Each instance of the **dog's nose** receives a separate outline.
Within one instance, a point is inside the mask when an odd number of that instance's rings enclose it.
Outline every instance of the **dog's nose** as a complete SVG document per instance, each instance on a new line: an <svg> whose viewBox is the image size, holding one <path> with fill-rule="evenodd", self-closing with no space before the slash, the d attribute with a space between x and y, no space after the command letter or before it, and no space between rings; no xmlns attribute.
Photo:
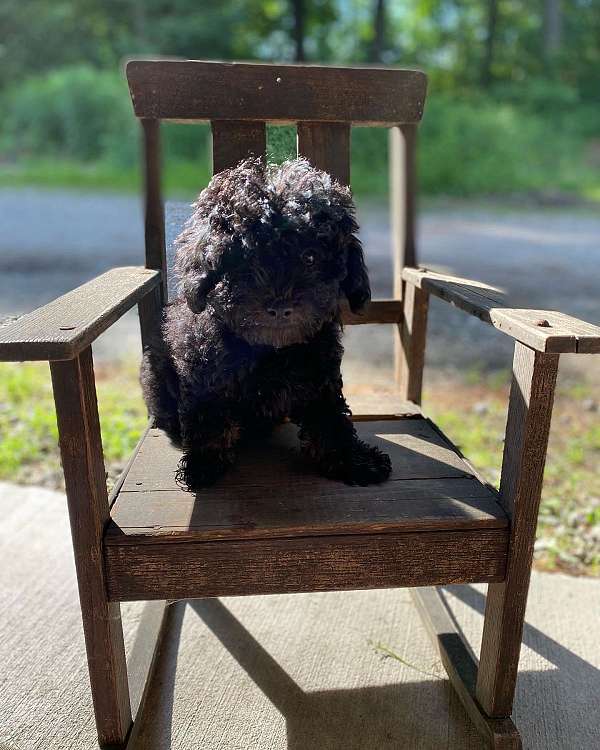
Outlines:
<svg viewBox="0 0 600 750"><path fill-rule="evenodd" d="M275 306L267 307L267 313L273 318L289 318L292 313L292 307Z"/></svg>

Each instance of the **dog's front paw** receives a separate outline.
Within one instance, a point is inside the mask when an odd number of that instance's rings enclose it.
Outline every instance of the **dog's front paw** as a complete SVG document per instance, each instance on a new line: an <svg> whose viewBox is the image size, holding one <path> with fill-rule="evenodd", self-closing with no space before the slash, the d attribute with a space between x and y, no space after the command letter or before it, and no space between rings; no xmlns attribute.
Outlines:
<svg viewBox="0 0 600 750"><path fill-rule="evenodd" d="M213 485L226 471L232 463L231 459L215 451L202 451L204 452L188 453L184 454L180 460L175 476L176 481L181 487L190 491L196 491Z"/></svg>
<svg viewBox="0 0 600 750"><path fill-rule="evenodd" d="M388 479L392 470L390 458L376 447L368 445L362 441L355 439L347 450L330 452L320 457L319 466L322 473L329 478L341 480L347 484L363 486L380 483Z"/></svg>
<svg viewBox="0 0 600 750"><path fill-rule="evenodd" d="M364 486L371 484L380 483L387 480L391 476L392 467L390 457L375 447L361 441L357 441L353 444L352 457L352 465L348 477L344 479L350 484L354 484Z"/></svg>

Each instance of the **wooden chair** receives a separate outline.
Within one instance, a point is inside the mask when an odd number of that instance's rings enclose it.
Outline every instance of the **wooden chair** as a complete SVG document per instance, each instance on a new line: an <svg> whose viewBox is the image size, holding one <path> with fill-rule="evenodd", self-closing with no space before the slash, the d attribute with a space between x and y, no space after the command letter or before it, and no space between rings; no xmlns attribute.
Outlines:
<svg viewBox="0 0 600 750"><path fill-rule="evenodd" d="M135 112L143 125L146 172L146 268L116 268L42 308L0 328L0 360L49 360L52 375L97 729L100 743L124 744L132 723L120 613L120 601L388 587L430 587L446 584L484 582L489 584L479 665L461 639L435 588L414 588L414 596L450 678L472 720L492 748L521 747L511 715L557 368L560 353L600 352L600 329L559 313L507 308L497 291L485 285L414 268L411 195L401 199L402 187L410 180L415 128L423 111L426 77L416 71L162 61L129 63L127 71ZM347 184L351 125L385 126L392 130L394 200L410 221L394 224L396 253L395 300L374 301L363 317L348 316L348 323L392 323L397 331L398 399L372 400L366 411L355 408L358 433L392 454L393 478L383 486L352 488L314 476L291 449L297 441L291 424L281 429L268 444L254 449L216 486L195 496L180 490L173 479L178 454L161 432L149 426L110 498L107 494L91 349L94 339L134 304L138 304L143 341L156 329L167 292L165 225L160 187L159 121L211 121L215 172L251 154L265 153L265 122L297 123L299 153ZM433 294L477 317L516 340L500 492L495 492L420 409L428 299ZM403 144L400 129L404 127L409 169L398 173Z"/></svg>

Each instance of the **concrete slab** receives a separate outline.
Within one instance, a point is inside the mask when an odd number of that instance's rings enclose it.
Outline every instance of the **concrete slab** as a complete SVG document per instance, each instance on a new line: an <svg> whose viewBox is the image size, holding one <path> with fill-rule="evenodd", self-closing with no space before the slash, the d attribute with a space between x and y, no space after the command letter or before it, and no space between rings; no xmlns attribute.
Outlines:
<svg viewBox="0 0 600 750"><path fill-rule="evenodd" d="M405 589L384 591L238 598L175 603L168 608L168 636L163 640L150 687L128 746L129 750L249 750L377 750L387 748L474 750L483 746L448 683ZM5 750L93 750L96 746L65 501L60 493L0 483L0 664L0 749ZM514 716L527 749L580 750L600 747L600 643L597 636L600 619L600 581L534 573ZM148 659L149 632L156 623L156 604L123 605L126 641L137 703L140 673ZM481 631L484 587L466 586L444 589L458 620L477 650Z"/></svg>

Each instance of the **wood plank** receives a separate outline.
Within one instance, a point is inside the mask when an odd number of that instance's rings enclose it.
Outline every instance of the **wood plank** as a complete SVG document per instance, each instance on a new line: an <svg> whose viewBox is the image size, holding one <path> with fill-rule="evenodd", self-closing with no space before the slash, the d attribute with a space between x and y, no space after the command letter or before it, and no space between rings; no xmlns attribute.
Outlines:
<svg viewBox="0 0 600 750"><path fill-rule="evenodd" d="M417 185L416 162L417 129L415 125L406 125L389 128L389 163L390 209L393 264L393 290L395 298L403 300L405 283L402 278L403 269L407 266L412 267L417 266L416 241L416 215ZM406 345L411 336L405 331L406 323L401 319L394 331L394 373L396 385L405 393L417 394L419 402L422 383L422 369L417 365L410 371L408 362ZM421 302L416 314L423 312ZM414 309L414 301L409 306ZM422 344L424 352L425 340Z"/></svg>
<svg viewBox="0 0 600 750"><path fill-rule="evenodd" d="M401 396L406 400L420 404L422 396L423 373L424 369L428 311L428 294L415 286L409 285L405 291L403 301L403 319L399 332L400 343L396 365L398 369L396 375Z"/></svg>
<svg viewBox="0 0 600 750"><path fill-rule="evenodd" d="M351 132L349 123L339 122L328 123L310 122L300 122L297 127L298 145L298 155L306 157L313 166L328 173L341 184L350 185L350 140Z"/></svg>
<svg viewBox="0 0 600 750"><path fill-rule="evenodd" d="M264 157L266 149L266 126L264 122L256 122L213 120L211 124L212 136L212 153L213 161L212 170L214 174L236 165L241 161L251 156Z"/></svg>
<svg viewBox="0 0 600 750"><path fill-rule="evenodd" d="M352 487L314 475L312 467L288 449L297 445L294 425L286 425L273 442L241 455L238 466L212 488L193 494L179 488L173 478L180 454L159 430L150 430L138 451L111 511L112 522L107 531L105 544L114 545L163 541L269 538L348 533L365 534L418 530L448 530L507 527L507 518L498 503L496 494L471 475L461 460L448 466L448 457L456 455L423 419L409 420L415 429L403 428L403 435L392 422L358 424L360 436L375 443L381 426L391 426L386 436L394 465L393 476L401 478L370 487ZM427 457L419 463L412 454L420 450L444 458L442 463ZM400 443L412 445L412 450L406 450L391 441L400 439ZM437 442L433 445L427 441L433 434Z"/></svg>
<svg viewBox="0 0 600 750"><path fill-rule="evenodd" d="M506 580L488 588L481 652L476 695L487 715L499 717L510 715L514 696L537 522L559 358L557 354L542 354L516 343L500 488L500 498L511 521L510 541Z"/></svg>
<svg viewBox="0 0 600 750"><path fill-rule="evenodd" d="M164 292L162 285L156 287L138 301L138 315L139 319L142 345L142 350L144 351L156 344L160 340L163 309Z"/></svg>
<svg viewBox="0 0 600 750"><path fill-rule="evenodd" d="M411 595L432 642L438 653L451 682L473 723L490 748L497 750L521 750L522 744L518 730L509 718L490 718L484 713L475 696L475 686L477 674L477 661L449 614L437 590L432 588L411 589Z"/></svg>
<svg viewBox="0 0 600 750"><path fill-rule="evenodd" d="M129 309L160 284L161 272L140 267L123 267L113 269L38 309L0 327L0 361L51 360L64 360L74 358Z"/></svg>
<svg viewBox="0 0 600 750"><path fill-rule="evenodd" d="M403 279L413 285L447 301L486 322L525 345L542 352L557 353L600 353L600 327L593 325L556 311L511 308L506 305L502 291L481 282L463 279L422 269L404 268Z"/></svg>
<svg viewBox="0 0 600 750"><path fill-rule="evenodd" d="M357 422L356 427L360 438L390 454L393 466L391 480L437 479L472 476L471 470L441 436L436 433L424 419L402 419L397 421ZM215 492L221 489L243 493L251 486L289 491L294 486L309 486L314 493L319 487L340 487L339 483L317 476L311 463L300 454L296 425L286 424L278 428L270 438L266 438L257 444L245 446L235 466L210 489L201 491L199 497L208 499ZM123 485L123 491L179 490L174 474L181 454L178 448L170 444L162 430L152 429L142 445Z"/></svg>
<svg viewBox="0 0 600 750"><path fill-rule="evenodd" d="M383 324L392 324L399 323L403 317L402 301L393 299L385 299L381 300L372 300L361 313L352 313L346 301L342 303L342 321L344 325Z"/></svg>
<svg viewBox="0 0 600 750"><path fill-rule="evenodd" d="M146 267L160 271L162 275L161 292L161 303L167 300L167 278L164 217L164 206L162 197L161 182L160 124L158 120L152 119L141 119L143 136L144 158L143 162L144 170L144 194L145 198L144 211Z"/></svg>
<svg viewBox="0 0 600 750"><path fill-rule="evenodd" d="M417 190L416 157L417 130L415 125L408 125L401 127L391 127L389 133L390 210L394 267L394 296L401 298L402 271L406 266L417 267L416 244L416 208Z"/></svg>
<svg viewBox="0 0 600 750"><path fill-rule="evenodd" d="M247 487L244 492L214 491L206 498L181 490L151 491L121 491L111 511L112 523L107 530L105 544L110 545L163 541L269 538L340 534L365 534L420 530L454 530L480 528L506 528L508 523L494 496L474 478L435 480L417 480L393 482L377 487L348 487L340 483L331 482L313 491L309 484L302 487L285 486L285 493L275 488Z"/></svg>
<svg viewBox="0 0 600 750"><path fill-rule="evenodd" d="M110 599L115 601L164 598L195 598L215 596L266 594L310 591L348 590L455 583L500 581L504 575L507 532L503 529L484 529L469 531L337 536L301 538L238 541L186 542L106 546L104 555Z"/></svg>
<svg viewBox="0 0 600 750"><path fill-rule="evenodd" d="M420 407L411 402L404 401L398 393L392 392L368 391L369 392L345 394L346 400L352 412L352 420L357 421L378 421L384 419L393 419L419 417L423 416Z"/></svg>
<svg viewBox="0 0 600 750"><path fill-rule="evenodd" d="M182 120L253 120L279 122L321 121L328 122L348 122L366 125L386 125L418 122L422 115L426 91L426 76L421 71L377 68L345 68L321 66L275 65L194 61L130 61L126 69L135 114L139 117Z"/></svg>
<svg viewBox="0 0 600 750"><path fill-rule="evenodd" d="M98 734L101 743L123 743L131 725L131 714L123 637L119 605L107 600L102 554L102 540L104 527L109 518L109 510L96 397L91 349L87 349L73 361L51 363L51 371L57 414L61 455L65 479L67 498L92 694Z"/></svg>

